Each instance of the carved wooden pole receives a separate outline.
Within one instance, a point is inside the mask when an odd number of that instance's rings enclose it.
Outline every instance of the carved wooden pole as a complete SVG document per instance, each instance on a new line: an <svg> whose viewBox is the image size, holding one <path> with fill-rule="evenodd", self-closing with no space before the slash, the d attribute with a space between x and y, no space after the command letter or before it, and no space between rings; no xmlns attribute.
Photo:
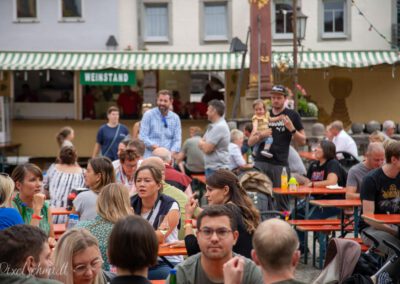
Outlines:
<svg viewBox="0 0 400 284"><path fill-rule="evenodd" d="M273 81L271 63L272 58L271 53L271 0L249 0L250 6L250 25L251 29L250 48L250 70L249 87L247 95L246 95L248 99L253 99L258 97L265 98L269 96L269 91L271 90Z"/></svg>

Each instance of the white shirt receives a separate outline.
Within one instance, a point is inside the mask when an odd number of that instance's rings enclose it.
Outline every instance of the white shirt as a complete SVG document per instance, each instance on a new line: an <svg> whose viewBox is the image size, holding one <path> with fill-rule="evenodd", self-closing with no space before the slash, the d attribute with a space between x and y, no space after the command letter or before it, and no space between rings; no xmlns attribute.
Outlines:
<svg viewBox="0 0 400 284"><path fill-rule="evenodd" d="M340 151L346 152L351 154L355 157L358 157L358 153L357 146L355 142L351 136L347 134L343 129L342 131L340 131L338 135L333 138L332 142L335 144L336 148L336 152L342 152Z"/></svg>

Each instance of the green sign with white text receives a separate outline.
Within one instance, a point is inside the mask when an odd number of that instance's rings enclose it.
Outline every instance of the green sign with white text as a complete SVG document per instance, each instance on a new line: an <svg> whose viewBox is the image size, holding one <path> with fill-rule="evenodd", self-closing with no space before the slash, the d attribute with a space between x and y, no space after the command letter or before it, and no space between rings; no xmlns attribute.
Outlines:
<svg viewBox="0 0 400 284"><path fill-rule="evenodd" d="M109 70L101 70L97 71L80 71L80 85L119 85L121 86L126 85L130 86L132 85L136 85L136 75L135 71L131 71Z"/></svg>

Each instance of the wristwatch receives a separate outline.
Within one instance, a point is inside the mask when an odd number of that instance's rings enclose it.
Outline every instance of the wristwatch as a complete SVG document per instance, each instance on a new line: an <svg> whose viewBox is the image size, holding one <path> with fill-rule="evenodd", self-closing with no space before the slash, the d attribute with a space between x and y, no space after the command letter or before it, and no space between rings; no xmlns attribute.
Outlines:
<svg viewBox="0 0 400 284"><path fill-rule="evenodd" d="M291 131L292 136L293 135L298 131L295 129Z"/></svg>

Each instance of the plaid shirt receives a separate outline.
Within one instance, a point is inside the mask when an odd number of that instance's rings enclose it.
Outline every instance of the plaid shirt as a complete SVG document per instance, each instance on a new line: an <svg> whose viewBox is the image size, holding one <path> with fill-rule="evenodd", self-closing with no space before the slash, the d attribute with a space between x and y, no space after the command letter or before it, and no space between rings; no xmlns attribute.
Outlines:
<svg viewBox="0 0 400 284"><path fill-rule="evenodd" d="M181 147L181 132L182 134L180 119L177 114L169 110L167 116L163 116L157 107L146 112L143 116L140 126L140 138L144 143L146 147L144 158L151 156L152 150L151 146L155 145L166 148L172 152L179 152Z"/></svg>

